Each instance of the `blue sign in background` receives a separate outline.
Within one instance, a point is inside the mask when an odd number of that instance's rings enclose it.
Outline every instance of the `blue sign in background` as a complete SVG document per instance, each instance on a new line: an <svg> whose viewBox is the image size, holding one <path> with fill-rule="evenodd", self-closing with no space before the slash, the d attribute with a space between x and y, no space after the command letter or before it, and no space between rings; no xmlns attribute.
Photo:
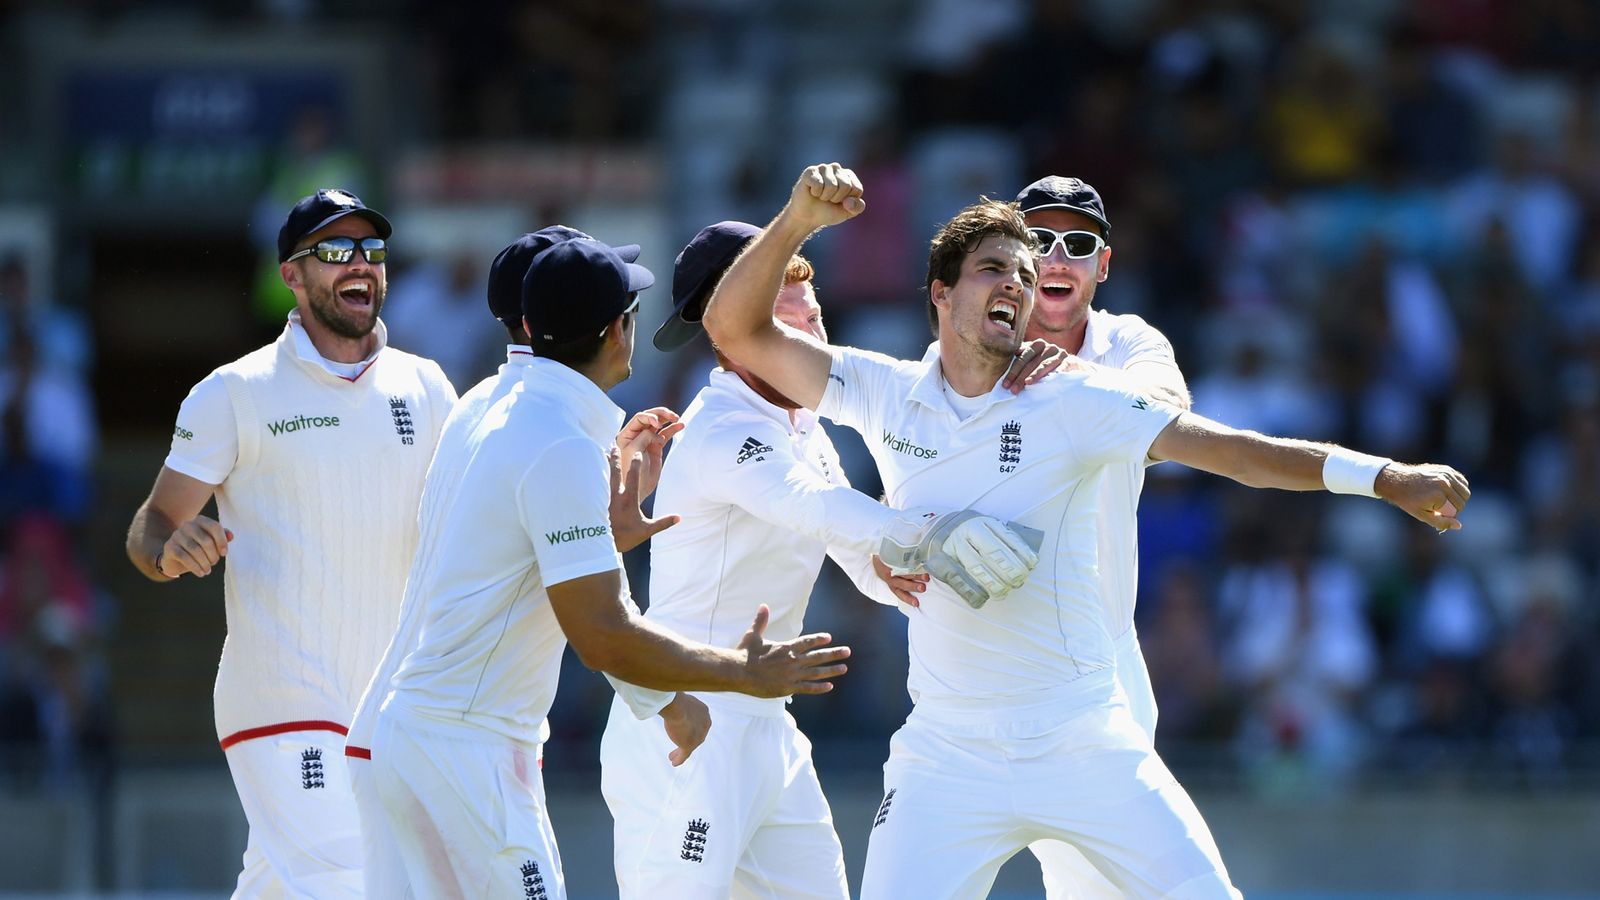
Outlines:
<svg viewBox="0 0 1600 900"><path fill-rule="evenodd" d="M297 123L306 115L319 113L333 143L344 143L340 129L350 104L348 75L338 70L304 71L220 67L165 70L94 69L76 72L63 82L64 131L63 180L84 197L122 202L185 195L252 197L266 184Z"/></svg>

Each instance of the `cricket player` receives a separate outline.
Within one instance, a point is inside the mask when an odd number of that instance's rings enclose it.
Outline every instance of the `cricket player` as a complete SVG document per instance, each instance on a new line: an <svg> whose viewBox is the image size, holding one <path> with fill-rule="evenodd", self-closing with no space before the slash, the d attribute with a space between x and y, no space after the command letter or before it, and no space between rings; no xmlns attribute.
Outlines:
<svg viewBox="0 0 1600 900"><path fill-rule="evenodd" d="M228 630L215 686L216 729L250 827L235 897L360 897L362 889L359 819L343 755L344 735L395 621L416 541L416 510L429 460L456 393L435 363L392 349L379 316L386 292L389 221L346 191L329 189L305 197L292 208L278 234L280 274L296 302L279 340L215 370L192 389L178 412L170 454L130 527L126 552L143 575L164 583L185 574L206 577L227 555L224 594ZM200 514L214 494L219 520Z"/></svg>
<svg viewBox="0 0 1600 900"><path fill-rule="evenodd" d="M1182 411L1191 409L1189 392L1170 343L1162 333L1135 314L1116 314L1092 307L1098 285L1108 278L1112 253L1109 241L1111 228L1100 196L1093 186L1077 178L1049 176L1025 187L1015 199L1039 251L1035 302L1024 332L1024 339L1043 339L1073 354L1081 362L1125 371L1147 393ZM1154 693L1134 625L1138 564L1136 512L1144 481L1146 460L1107 464L1099 495L1098 577L1106 630L1114 645L1116 676L1134 720L1153 742L1157 717ZM1040 861L1048 898L1055 900L1077 897L1118 897L1122 894L1073 845L1059 841L1039 841L1029 847Z"/></svg>
<svg viewBox="0 0 1600 900"><path fill-rule="evenodd" d="M719 352L719 365L683 416L684 427L663 470L656 506L682 516L682 523L652 543L650 621L715 645L733 644L759 602L771 606L773 637L798 635L824 554L831 556L866 592L895 603L873 573L871 561L888 532L933 529L941 517L901 513L849 488L830 440L813 415ZM810 744L778 699L760 699L732 693L701 693L717 724L694 758L677 770L665 762L662 726L631 715L620 700L614 704L602 744L602 789L615 820L615 866L623 898L848 898L841 846L812 761ZM744 222L721 222L701 230L676 259L673 283L674 311L654 336L657 348L672 351L699 335L701 312L713 286L759 229ZM789 326L826 342L809 261L797 255L788 261L774 313ZM1004 585L1020 584L1037 558L1024 541L999 522L971 530L972 540L993 542L992 551L1021 577ZM921 591L921 582L901 577L890 582L901 597ZM974 581L1004 580L983 572Z"/></svg>
<svg viewBox="0 0 1600 900"><path fill-rule="evenodd" d="M1001 863L1041 838L1072 842L1127 897L1237 897L1204 822L1136 724L1116 684L1116 653L1098 591L1099 495L1107 465L1169 459L1259 487L1355 493L1385 499L1431 527L1454 530L1470 493L1464 477L1445 466L1402 464L1336 447L1237 431L1163 403L1126 374L1101 370L1056 373L1017 396L998 388L1034 306L1038 273L1033 241L1014 203L983 201L960 212L933 238L928 269L929 316L940 341L936 357L909 363L849 348L829 347L772 319L772 307L786 262L814 230L843 222L866 209L861 185L851 170L830 163L805 169L783 209L730 270L713 295L703 322L714 342L783 394L866 435L892 504L968 507L1045 532L1041 567L1004 601L975 608L931 584L911 618L908 685L915 709L891 742L883 801L875 817L862 889L863 898L968 898L986 894Z"/></svg>
<svg viewBox="0 0 1600 900"><path fill-rule="evenodd" d="M522 282L532 258L558 241L590 237L579 230L553 225L521 237L498 253L490 267L487 294L491 314L508 330L507 361L492 375L462 395L448 417L423 489L421 505L421 532L432 535L431 518L438 515L459 484L463 461L459 455L489 408L516 388L533 357L521 315ZM354 714L344 750L361 819L364 850L363 870L367 897L402 898L409 894L403 861L373 785L370 767L372 737L380 704L404 655L416 641L420 606L410 591L401 605L399 625ZM634 492L616 495L621 502L612 504L611 526L618 552L626 551L676 521L668 518L649 520L639 515L638 494L644 467L629 482ZM618 437L618 444L630 458L636 448L659 456L661 444L679 428L669 410L657 409L638 415ZM539 723L535 760L542 762L542 746L549 733L548 722ZM636 259L640 248L632 245L616 248L620 258L630 263ZM655 447L632 447L645 430L654 430ZM671 703L663 711L669 719L678 709Z"/></svg>
<svg viewBox="0 0 1600 900"><path fill-rule="evenodd" d="M637 293L654 282L650 273L599 241L578 239L557 242L533 258L523 284L523 318L534 356L511 389L491 403L451 452L451 482L421 510L424 533L407 588L415 607L414 639L390 682L372 741L372 776L414 892L420 897L565 896L559 856L546 810L537 753L538 732L554 696L561 654L569 640L586 665L656 692L652 699L635 690L634 714L651 715L679 703L675 724L689 731L673 754L677 762L705 736L705 708L698 700L669 693L686 690L733 690L770 697L826 691L845 668L848 647L827 648L828 635L811 635L777 645L764 640L768 610L760 608L736 650L687 642L639 617L630 600L610 522L613 446L623 416L603 392L630 375Z"/></svg>

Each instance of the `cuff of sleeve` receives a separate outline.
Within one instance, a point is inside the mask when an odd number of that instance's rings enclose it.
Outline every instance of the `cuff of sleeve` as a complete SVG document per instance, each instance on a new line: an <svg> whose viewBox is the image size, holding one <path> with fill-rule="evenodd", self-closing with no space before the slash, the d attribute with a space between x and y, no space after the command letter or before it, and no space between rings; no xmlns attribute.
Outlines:
<svg viewBox="0 0 1600 900"><path fill-rule="evenodd" d="M623 569L622 556L613 552L611 559L597 558L575 562L540 574L545 587L600 573Z"/></svg>
<svg viewBox="0 0 1600 900"><path fill-rule="evenodd" d="M170 453L163 464L166 468L211 485L221 485L226 479L227 473L215 471Z"/></svg>
<svg viewBox="0 0 1600 900"><path fill-rule="evenodd" d="M621 699L636 719L646 720L660 713L675 698L675 692L660 691L641 687L618 679L608 674L606 676Z"/></svg>

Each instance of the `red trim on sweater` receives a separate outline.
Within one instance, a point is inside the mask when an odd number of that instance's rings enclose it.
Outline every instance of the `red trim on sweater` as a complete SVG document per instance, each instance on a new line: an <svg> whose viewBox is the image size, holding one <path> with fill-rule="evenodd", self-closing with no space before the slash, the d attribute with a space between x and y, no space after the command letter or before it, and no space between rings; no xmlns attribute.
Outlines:
<svg viewBox="0 0 1600 900"><path fill-rule="evenodd" d="M221 748L225 750L241 742L285 733L301 731L328 731L344 735L348 735L348 728L338 723L324 720L303 720L286 722L238 731L221 739Z"/></svg>

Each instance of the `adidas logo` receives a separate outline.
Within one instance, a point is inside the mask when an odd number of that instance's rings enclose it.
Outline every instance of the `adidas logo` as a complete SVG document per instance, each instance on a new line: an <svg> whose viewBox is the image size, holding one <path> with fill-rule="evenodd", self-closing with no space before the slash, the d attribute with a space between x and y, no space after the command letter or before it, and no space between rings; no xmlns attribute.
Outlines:
<svg viewBox="0 0 1600 900"><path fill-rule="evenodd" d="M760 458L761 454L773 452L773 447L763 443L754 437L747 437L744 442L736 459L736 464L741 464L753 458Z"/></svg>

